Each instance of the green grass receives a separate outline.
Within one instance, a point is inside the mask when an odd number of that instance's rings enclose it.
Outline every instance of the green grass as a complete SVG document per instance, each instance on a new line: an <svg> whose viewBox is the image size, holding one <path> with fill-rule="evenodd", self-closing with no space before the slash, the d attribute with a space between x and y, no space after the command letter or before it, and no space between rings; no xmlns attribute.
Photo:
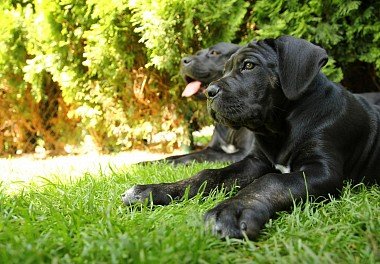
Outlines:
<svg viewBox="0 0 380 264"><path fill-rule="evenodd" d="M3 189L0 193L0 263L194 263L367 263L380 263L379 243L380 239L380 191L378 187L350 186L345 187L342 199L334 199L328 203L319 203L307 202L295 206L291 211L280 213L276 219L269 222L256 242L236 240L221 241L204 230L202 217L205 212L230 195L230 193L216 192L208 198L197 197L169 205L165 207L142 205L127 208L121 204L120 195L124 190L137 183L150 183L175 180L187 177L206 167L218 167L222 165L199 164L191 166L174 168L166 165L154 165L145 167L133 166L114 172L109 175L86 175L75 182L63 183L58 180L45 180L43 186L35 185L27 186L21 193L9 194Z"/></svg>

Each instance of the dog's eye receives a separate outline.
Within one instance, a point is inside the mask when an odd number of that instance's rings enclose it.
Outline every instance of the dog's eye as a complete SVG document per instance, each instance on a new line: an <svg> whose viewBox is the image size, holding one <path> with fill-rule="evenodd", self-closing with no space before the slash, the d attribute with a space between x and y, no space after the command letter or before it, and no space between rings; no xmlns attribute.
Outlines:
<svg viewBox="0 0 380 264"><path fill-rule="evenodd" d="M244 62L242 69L245 70L251 70L256 66L251 62Z"/></svg>
<svg viewBox="0 0 380 264"><path fill-rule="evenodd" d="M220 54L220 52L215 50L211 50L209 54L213 56L221 55Z"/></svg>

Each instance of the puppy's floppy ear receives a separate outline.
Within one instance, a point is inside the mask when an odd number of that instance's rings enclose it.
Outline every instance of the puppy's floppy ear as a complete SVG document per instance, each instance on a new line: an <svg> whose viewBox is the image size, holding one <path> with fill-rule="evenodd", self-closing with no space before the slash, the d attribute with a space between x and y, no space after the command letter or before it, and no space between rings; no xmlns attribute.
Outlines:
<svg viewBox="0 0 380 264"><path fill-rule="evenodd" d="M283 91L286 97L290 100L295 100L306 91L313 80L323 66L327 63L328 57L326 51L322 48L302 39L298 39L290 36L279 37L276 41L279 65L279 76Z"/></svg>

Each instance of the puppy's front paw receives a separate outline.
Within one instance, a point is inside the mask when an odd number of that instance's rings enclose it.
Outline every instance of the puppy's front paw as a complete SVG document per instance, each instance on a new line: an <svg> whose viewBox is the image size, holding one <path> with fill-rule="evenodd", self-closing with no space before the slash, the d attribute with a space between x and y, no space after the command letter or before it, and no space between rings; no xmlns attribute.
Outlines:
<svg viewBox="0 0 380 264"><path fill-rule="evenodd" d="M124 204L128 206L138 203L144 203L145 201L152 202L157 205L166 205L170 203L172 199L171 195L167 192L166 188L166 184L153 184L149 185L136 185L132 187L126 191L120 196Z"/></svg>
<svg viewBox="0 0 380 264"><path fill-rule="evenodd" d="M245 236L252 240L256 238L265 222L269 219L269 212L262 207L258 206L252 206L252 204L246 204L246 205L238 200L234 200L230 199L220 204L206 213L205 217L206 227L212 231L212 233L222 238L244 238Z"/></svg>
<svg viewBox="0 0 380 264"><path fill-rule="evenodd" d="M144 202L145 197L143 200L141 193L138 190L138 186L136 185L125 191L121 196L121 198L124 204L127 205L132 205L140 202Z"/></svg>

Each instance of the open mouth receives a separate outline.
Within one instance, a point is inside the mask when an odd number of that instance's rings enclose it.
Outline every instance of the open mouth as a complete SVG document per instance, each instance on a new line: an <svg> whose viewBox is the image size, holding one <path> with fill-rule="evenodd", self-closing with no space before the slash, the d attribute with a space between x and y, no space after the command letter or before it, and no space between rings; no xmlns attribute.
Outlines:
<svg viewBox="0 0 380 264"><path fill-rule="evenodd" d="M185 76L185 80L187 84L182 94L183 97L189 97L194 95L195 94L199 93L203 93L207 85L198 80L196 80L188 76Z"/></svg>

